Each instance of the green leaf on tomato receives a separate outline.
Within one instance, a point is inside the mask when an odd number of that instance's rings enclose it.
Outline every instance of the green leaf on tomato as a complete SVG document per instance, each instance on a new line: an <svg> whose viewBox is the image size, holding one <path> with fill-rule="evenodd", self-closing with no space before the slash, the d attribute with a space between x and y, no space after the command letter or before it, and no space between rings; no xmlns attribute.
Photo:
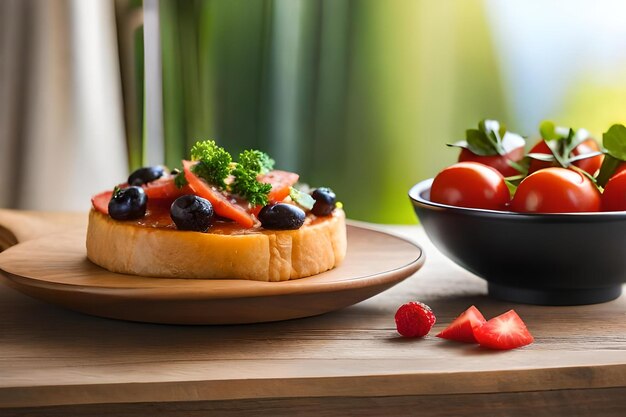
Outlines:
<svg viewBox="0 0 626 417"><path fill-rule="evenodd" d="M452 147L457 147L467 149L469 149L469 145L468 145L467 141L463 140L452 143L445 144L447 145L445 146Z"/></svg>
<svg viewBox="0 0 626 417"><path fill-rule="evenodd" d="M456 142L452 144L448 144L448 146L463 148L478 156L504 156L518 148L525 146L525 139L520 135L507 131L505 125L495 120L483 119L478 124L478 129L470 129L466 130L466 140Z"/></svg>
<svg viewBox="0 0 626 417"><path fill-rule="evenodd" d="M557 126L551 121L543 121L540 125L539 130L542 137L555 156L555 158L562 166L567 167L572 162L568 157L576 147L589 138L589 133L584 129L575 130L571 128Z"/></svg>
<svg viewBox="0 0 626 417"><path fill-rule="evenodd" d="M534 159L546 162L551 162L555 161L555 157L553 154L535 153L529 153L527 156L533 159Z"/></svg>
<svg viewBox="0 0 626 417"><path fill-rule="evenodd" d="M616 158L609 154L606 154L605 156L599 172L596 178L597 185L604 187L606 185L623 161Z"/></svg>
<svg viewBox="0 0 626 417"><path fill-rule="evenodd" d="M626 161L626 127L620 124L616 124L611 126L608 131L603 134L603 145L609 155L613 157L622 161Z"/></svg>
<svg viewBox="0 0 626 417"><path fill-rule="evenodd" d="M505 183L509 191L511 198L513 198L514 197L517 190L518 185L512 182L507 179L505 179Z"/></svg>
<svg viewBox="0 0 626 417"><path fill-rule="evenodd" d="M596 151L594 152L586 153L578 155L574 157L569 158L569 162L572 163L582 160L598 156L598 155L602 155L602 152Z"/></svg>
<svg viewBox="0 0 626 417"><path fill-rule="evenodd" d="M598 185L604 187L608 182L622 162L626 160L626 126L619 124L613 124L603 135L603 146L605 150L605 156L596 179Z"/></svg>
<svg viewBox="0 0 626 417"><path fill-rule="evenodd" d="M522 178L528 175L529 168L530 164L530 162L529 158L523 158L522 160L518 162L508 159L507 160L507 164L512 167L517 171L519 172Z"/></svg>
<svg viewBox="0 0 626 417"><path fill-rule="evenodd" d="M466 141L468 145L468 149L473 153L480 156L499 155L493 143L490 139L485 132L475 129L467 129L466 132Z"/></svg>
<svg viewBox="0 0 626 417"><path fill-rule="evenodd" d="M561 167L567 167L570 165L567 160L569 153L566 153L563 148L563 142L560 140L549 140L545 141L547 145L550 149L554 157Z"/></svg>
<svg viewBox="0 0 626 417"><path fill-rule="evenodd" d="M583 142L588 139L590 135L588 131L582 128L575 131L570 127L567 137L565 139L565 149L566 155L570 155L574 150L577 147Z"/></svg>
<svg viewBox="0 0 626 417"><path fill-rule="evenodd" d="M551 121L543 121L540 125L539 129L542 138L547 141L556 140L563 138L557 131L555 124Z"/></svg>

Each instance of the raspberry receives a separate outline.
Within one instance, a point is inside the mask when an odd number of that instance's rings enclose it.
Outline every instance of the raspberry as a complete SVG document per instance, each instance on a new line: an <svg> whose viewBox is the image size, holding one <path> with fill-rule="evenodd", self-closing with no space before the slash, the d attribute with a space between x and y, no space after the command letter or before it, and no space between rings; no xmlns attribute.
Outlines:
<svg viewBox="0 0 626 417"><path fill-rule="evenodd" d="M410 302L400 306L395 315L396 328L399 334L405 337L422 337L429 333L436 321L436 318L430 307L420 302Z"/></svg>

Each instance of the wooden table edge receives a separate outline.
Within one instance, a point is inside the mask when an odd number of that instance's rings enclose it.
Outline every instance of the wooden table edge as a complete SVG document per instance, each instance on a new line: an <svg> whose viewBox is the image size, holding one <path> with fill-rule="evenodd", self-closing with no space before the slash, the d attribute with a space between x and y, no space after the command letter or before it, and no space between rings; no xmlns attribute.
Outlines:
<svg viewBox="0 0 626 417"><path fill-rule="evenodd" d="M569 390L585 390L626 387L626 364L513 370L477 371L446 373L423 373L353 376L278 378L149 382L19 387L0 387L0 409L10 408L102 404L156 403L283 398L430 396L440 396L466 394L493 394ZM477 379L484 382L476 385Z"/></svg>

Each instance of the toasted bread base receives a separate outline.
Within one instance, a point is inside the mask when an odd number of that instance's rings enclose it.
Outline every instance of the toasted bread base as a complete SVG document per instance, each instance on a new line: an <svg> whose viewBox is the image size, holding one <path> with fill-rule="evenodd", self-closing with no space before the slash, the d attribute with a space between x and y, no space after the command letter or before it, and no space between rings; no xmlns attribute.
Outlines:
<svg viewBox="0 0 626 417"><path fill-rule="evenodd" d="M92 209L90 213L86 244L88 258L94 263L112 272L145 276L170 278L221 279L243 279L263 281L283 281L311 276L334 268L344 259L346 251L346 236L345 213L337 208L330 217L319 218L297 230L277 231L261 229L257 232L242 234L222 234L193 232L147 227L114 220L108 216Z"/></svg>

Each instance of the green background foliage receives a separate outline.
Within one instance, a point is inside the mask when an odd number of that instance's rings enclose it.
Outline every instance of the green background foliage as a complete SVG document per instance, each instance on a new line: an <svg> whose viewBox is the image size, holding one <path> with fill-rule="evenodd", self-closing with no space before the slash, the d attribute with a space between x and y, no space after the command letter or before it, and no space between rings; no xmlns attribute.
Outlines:
<svg viewBox="0 0 626 417"><path fill-rule="evenodd" d="M190 1L160 0L166 165L178 166L195 140L214 138L234 154L251 147L265 150L275 159L279 168L296 171L312 186L329 186L335 190L351 218L386 223L412 223L416 221L407 197L409 186L432 175L456 158L456 152L443 145L462 138L466 129L485 117L507 119L494 53L481 1L452 2L351 0L260 0L238 1L206 0Z"/></svg>

